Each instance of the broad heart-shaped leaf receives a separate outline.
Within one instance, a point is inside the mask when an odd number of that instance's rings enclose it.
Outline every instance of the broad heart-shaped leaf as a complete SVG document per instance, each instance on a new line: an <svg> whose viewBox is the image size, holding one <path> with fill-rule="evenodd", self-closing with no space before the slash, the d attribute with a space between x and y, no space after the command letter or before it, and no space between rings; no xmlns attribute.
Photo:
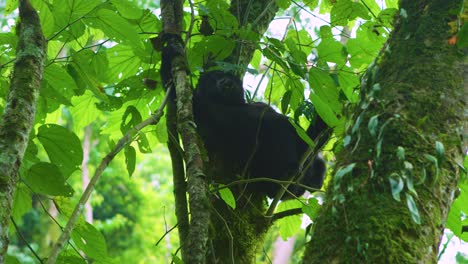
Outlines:
<svg viewBox="0 0 468 264"><path fill-rule="evenodd" d="M101 232L97 230L94 226L86 222L77 225L73 231L71 236L77 247L84 252L87 256L92 258L101 260L107 258L107 248L105 240Z"/></svg>
<svg viewBox="0 0 468 264"><path fill-rule="evenodd" d="M131 47L123 45L116 45L107 51L108 60L109 66L108 75L108 79L116 81L120 79L125 79L136 74L141 66L141 61L135 54Z"/></svg>
<svg viewBox="0 0 468 264"><path fill-rule="evenodd" d="M83 128L88 125L92 122L99 118L100 112L96 107L96 105L99 101L91 91L87 90L84 94L80 96L76 96L72 98L72 104L75 106L69 109L74 119L75 127L79 128Z"/></svg>
<svg viewBox="0 0 468 264"><path fill-rule="evenodd" d="M69 37L75 39L82 35L85 29L84 24L79 20L90 12L101 3L102 5L102 0L54 0L52 13L55 20L55 27L54 31L60 34L59 39L64 38L65 39Z"/></svg>
<svg viewBox="0 0 468 264"><path fill-rule="evenodd" d="M47 82L53 89L53 92L58 93L55 95L49 92L47 95L48 99L53 99L61 103L71 105L70 99L74 94L74 90L78 89L75 82L72 77L68 73L68 72L57 64L52 64L45 68L44 73L44 78Z"/></svg>
<svg viewBox="0 0 468 264"><path fill-rule="evenodd" d="M46 124L39 127L37 137L43 146L47 153L51 162L55 164L60 170L65 178L68 178L72 172L80 167L83 157L83 152L80 140L74 133L61 126L53 124Z"/></svg>
<svg viewBox="0 0 468 264"><path fill-rule="evenodd" d="M360 3L356 3L350 0L338 0L336 4L333 7L330 13L331 22L333 26L339 25L346 26L350 20L360 17L365 19L369 19L370 17L364 5Z"/></svg>
<svg viewBox="0 0 468 264"><path fill-rule="evenodd" d="M333 62L338 64L339 65L344 65L346 61L346 58L343 52L343 46L340 42L333 39L323 39L321 43L318 45L317 49L319 58L321 62Z"/></svg>
<svg viewBox="0 0 468 264"><path fill-rule="evenodd" d="M54 196L67 196L69 197L73 195L73 189L66 183L64 178L60 170L55 164L43 162L39 162L31 167L26 174L23 180L37 193Z"/></svg>

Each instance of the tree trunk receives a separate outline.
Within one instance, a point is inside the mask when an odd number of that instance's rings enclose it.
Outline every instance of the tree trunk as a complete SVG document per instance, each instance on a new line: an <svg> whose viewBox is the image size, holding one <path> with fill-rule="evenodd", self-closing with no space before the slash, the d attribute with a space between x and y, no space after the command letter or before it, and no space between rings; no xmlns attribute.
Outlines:
<svg viewBox="0 0 468 264"><path fill-rule="evenodd" d="M46 42L43 35L38 15L31 5L28 0L19 0L19 11L20 23L17 28L19 40L18 43L17 56L10 88L5 108L0 124L0 237L0 263L4 263L9 242L8 237L10 219L13 200L14 195L18 178L18 171L20 166L29 140L29 135L34 122L37 100L43 72L44 61L46 57Z"/></svg>
<svg viewBox="0 0 468 264"><path fill-rule="evenodd" d="M455 160L460 158L462 119L464 106L463 83L460 52L446 40L456 33L450 30L449 23L456 21L462 1L428 0L401 0L399 14L395 21L395 28L380 57L363 78L360 103L353 113L354 124L350 125L344 150L338 156L337 171L327 189L326 200L316 223L312 241L308 244L303 263L436 263L439 244L449 209L453 199L459 177L459 172Z"/></svg>

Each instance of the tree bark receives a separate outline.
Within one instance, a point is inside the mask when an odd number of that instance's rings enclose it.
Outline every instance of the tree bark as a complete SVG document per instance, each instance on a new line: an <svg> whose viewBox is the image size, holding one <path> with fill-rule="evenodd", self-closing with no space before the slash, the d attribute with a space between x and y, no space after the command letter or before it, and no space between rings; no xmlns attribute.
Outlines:
<svg viewBox="0 0 468 264"><path fill-rule="evenodd" d="M19 11L20 23L17 28L19 39L17 51L17 55L10 87L6 104L0 125L0 209L0 253L0 263L4 263L9 242L8 235L11 212L14 195L18 178L18 172L27 146L29 141L29 137L34 121L36 109L36 103L43 74L44 62L46 57L47 45L41 29L40 21L37 13L32 7L28 0L19 0Z"/></svg>
<svg viewBox="0 0 468 264"><path fill-rule="evenodd" d="M380 57L362 78L361 100L353 115L354 124L349 126L348 136L350 140L338 157L337 171L327 189L326 200L316 221L312 239L306 249L303 263L436 263L439 244L449 209L453 199L459 177L459 172L455 160L460 158L461 133L464 104L461 54L447 40L457 32L450 32L449 22L455 22L463 1L427 0L401 0L399 16L395 19L395 28Z"/></svg>
<svg viewBox="0 0 468 264"><path fill-rule="evenodd" d="M175 187L178 188L175 192L175 197L178 203L176 206L178 220L180 220L182 225L180 236L183 249L183 254L184 262L189 263L205 263L205 257L207 249L208 231L210 215L208 195L208 188L205 175L203 171L203 162L200 150L198 135L194 123L192 105L192 90L188 81L185 53L185 46L181 39L183 15L183 0L176 1L161 1L161 10L163 26L163 34L171 34L177 36L177 39L171 39L166 41L165 45L173 45L175 50L181 50L184 54L173 54L170 66L172 81L172 88L175 88L177 103L177 127L182 139L185 152L184 158L186 166L187 185L187 189L189 196L189 207L191 217L188 230L186 225L187 218L186 209L182 208L186 203L185 196L182 183L185 180L181 178L182 174L175 174ZM178 161L172 165L181 165ZM172 124L168 124L170 129ZM173 118L168 119L172 122ZM173 153L172 156L177 155Z"/></svg>

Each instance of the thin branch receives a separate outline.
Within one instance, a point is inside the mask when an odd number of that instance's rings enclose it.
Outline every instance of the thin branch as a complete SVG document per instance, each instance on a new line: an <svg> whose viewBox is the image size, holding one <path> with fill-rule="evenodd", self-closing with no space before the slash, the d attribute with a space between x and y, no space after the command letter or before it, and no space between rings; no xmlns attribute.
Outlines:
<svg viewBox="0 0 468 264"><path fill-rule="evenodd" d="M11 220L17 233L21 240L25 243L27 247L35 257L41 264L43 263L43 261L31 246L21 232L18 226L13 218L14 217L10 217Z"/></svg>
<svg viewBox="0 0 468 264"><path fill-rule="evenodd" d="M112 151L106 155L106 156L101 162L99 166L96 170L93 176L70 217L70 218L63 232L54 246L47 263L51 264L55 263L57 257L64 245L69 239L72 231L83 209L85 204L89 198L97 183L102 174L109 164L118 153L133 140L134 136L142 129L149 125L158 123L163 113L163 110L167 102L170 92L169 90L162 103L157 111L150 117L137 125L125 134L125 136L120 139Z"/></svg>
<svg viewBox="0 0 468 264"><path fill-rule="evenodd" d="M166 231L160 238L156 243L155 246L156 248L162 240L172 231L176 228L177 228L178 224L175 225L168 230L166 230Z"/></svg>
<svg viewBox="0 0 468 264"><path fill-rule="evenodd" d="M284 211L277 213L272 216L272 220L273 222L280 219L285 217L294 215L301 214L303 213L302 208L295 208L293 209L292 209Z"/></svg>

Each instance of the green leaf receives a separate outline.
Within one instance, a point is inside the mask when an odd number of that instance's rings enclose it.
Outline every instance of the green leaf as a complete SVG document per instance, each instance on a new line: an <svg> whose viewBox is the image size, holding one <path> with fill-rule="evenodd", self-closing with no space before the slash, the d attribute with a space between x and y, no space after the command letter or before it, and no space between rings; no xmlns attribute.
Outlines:
<svg viewBox="0 0 468 264"><path fill-rule="evenodd" d="M4 12L5 16L9 14L15 10L18 6L18 0L7 0L4 9L5 7Z"/></svg>
<svg viewBox="0 0 468 264"><path fill-rule="evenodd" d="M141 60L136 56L134 52L129 46L121 45L117 45L109 49L107 53L109 65L108 78L114 80L125 79L136 74L141 66Z"/></svg>
<svg viewBox="0 0 468 264"><path fill-rule="evenodd" d="M76 227L72 232L71 236L77 247L85 253L89 257L96 259L103 259L107 258L107 249L105 240L101 232L97 230L94 226L86 222L84 224L80 224L76 226Z"/></svg>
<svg viewBox="0 0 468 264"><path fill-rule="evenodd" d="M461 217L463 214L463 210L462 212L463 205L457 198L452 204L450 208L450 211L448 215L446 224L446 228L450 229L456 236L460 237L462 228L461 219L462 221Z"/></svg>
<svg viewBox="0 0 468 264"><path fill-rule="evenodd" d="M406 193L407 206L410 212L412 220L417 224L421 224L421 221L419 212L416 204L413 198L410 194Z"/></svg>
<svg viewBox="0 0 468 264"><path fill-rule="evenodd" d="M329 105L324 102L323 101L323 100L316 95L311 93L310 98L317 112L324 121L329 127L334 127L338 126L340 122L339 121L333 110L331 109Z"/></svg>
<svg viewBox="0 0 468 264"><path fill-rule="evenodd" d="M287 70L290 68L284 60L281 53L278 49L271 45L261 50L263 54L263 55L270 60L278 64L283 70Z"/></svg>
<svg viewBox="0 0 468 264"><path fill-rule="evenodd" d="M375 137L376 135L378 124L378 115L374 115L369 119L368 126L369 134L370 132L371 136Z"/></svg>
<svg viewBox="0 0 468 264"><path fill-rule="evenodd" d="M8 255L6 257L5 264L21 264L21 263L16 256Z"/></svg>
<svg viewBox="0 0 468 264"><path fill-rule="evenodd" d="M135 170L136 164L136 153L135 149L131 146L127 146L125 149L124 154L125 152L125 161L127 169L127 170L128 171L130 178Z"/></svg>
<svg viewBox="0 0 468 264"><path fill-rule="evenodd" d="M290 6L291 2L291 0L275 0L276 6L277 4L279 8L282 9L286 9Z"/></svg>
<svg viewBox="0 0 468 264"><path fill-rule="evenodd" d="M404 187L404 183L401 177L396 173L392 173L392 174L389 179L391 187L391 190L393 198L397 201L401 201L400 196L400 194Z"/></svg>
<svg viewBox="0 0 468 264"><path fill-rule="evenodd" d="M141 115L138 110L134 106L130 105L126 109L123 115L121 124L120 129L123 135L124 135L132 128L136 125L142 122L142 118ZM130 115L130 119L128 122L127 120Z"/></svg>
<svg viewBox="0 0 468 264"><path fill-rule="evenodd" d="M275 223L279 228L279 233L283 240L285 240L290 237L294 235L299 231L302 221L301 215L292 215L280 219ZM302 203L298 200L290 200L281 202L278 206L277 212L281 212L298 208L302 208Z"/></svg>
<svg viewBox="0 0 468 264"><path fill-rule="evenodd" d="M32 0L31 3L36 11L37 11L40 18L41 25L43 33L47 37L53 33L55 28L55 19L53 14L49 8L45 1L39 0Z"/></svg>
<svg viewBox="0 0 468 264"><path fill-rule="evenodd" d="M321 208L321 206L316 198L312 198L308 200L308 204L303 206L302 209L303 213L304 212L313 222L317 216L319 211Z"/></svg>
<svg viewBox="0 0 468 264"><path fill-rule="evenodd" d="M318 44L317 50L319 59L323 62L333 62L339 64L337 65L342 65L346 63L346 58L344 55L343 45L338 41L334 39L323 39L319 45Z"/></svg>
<svg viewBox="0 0 468 264"><path fill-rule="evenodd" d="M372 30L378 25L370 22L368 22L358 28L356 34L356 38L349 39L347 45L347 50L350 56L349 62L352 67L359 69L363 69L369 65L375 58L378 54L385 40L382 36L371 39L369 37L375 35Z"/></svg>
<svg viewBox="0 0 468 264"><path fill-rule="evenodd" d="M101 9L96 12L96 17L91 19L86 19L87 24L92 27L96 27L100 29L109 37L123 43L133 47L136 50L144 49L143 48L142 42L138 33L134 27L129 23L129 21L121 17L117 13L107 9Z"/></svg>
<svg viewBox="0 0 468 264"><path fill-rule="evenodd" d="M284 94L281 101L281 112L283 113L287 113L288 108L291 98L292 92L293 91L289 90L284 93Z"/></svg>
<svg viewBox="0 0 468 264"><path fill-rule="evenodd" d="M298 125L296 123L293 119L289 118L289 121L290 123L295 129L300 138L306 142L309 146L310 148L314 148L315 146L315 144L312 140L308 135L304 129Z"/></svg>
<svg viewBox="0 0 468 264"><path fill-rule="evenodd" d="M143 11L134 3L130 1L126 0L111 0L111 2L116 8L122 16L122 17L130 19L137 19L141 17L143 13Z"/></svg>
<svg viewBox="0 0 468 264"><path fill-rule="evenodd" d="M457 44L460 49L468 47L468 23L465 23L461 28L458 33L458 39Z"/></svg>
<svg viewBox="0 0 468 264"><path fill-rule="evenodd" d="M352 172L356 164L357 163L352 163L344 167L340 167L336 173L334 178L334 186L335 190L339 189L341 181L344 176L345 175Z"/></svg>
<svg viewBox="0 0 468 264"><path fill-rule="evenodd" d="M41 162L32 166L25 175L24 180L36 193L47 195L56 196L64 196L71 197L73 194L73 189L66 183L62 173L56 165L51 163Z"/></svg>
<svg viewBox="0 0 468 264"><path fill-rule="evenodd" d="M233 194L229 188L225 188L225 185L221 184L219 186L221 189L218 191L222 200L233 209L236 209L236 201Z"/></svg>
<svg viewBox="0 0 468 264"><path fill-rule="evenodd" d="M323 102L327 104L329 108L333 110L333 112L337 113L341 113L342 104L339 100L339 89L337 88L335 83L328 71L323 70L315 67L312 67L309 72L309 83L311 88L314 92Z"/></svg>
<svg viewBox="0 0 468 264"><path fill-rule="evenodd" d="M81 36L84 32L85 28L83 22L79 19L82 19L85 15L89 14L92 10L102 3L100 0L55 0L53 4L53 8L52 13L55 20L55 26L54 33L60 32L59 38L64 40L75 39Z"/></svg>
<svg viewBox="0 0 468 264"><path fill-rule="evenodd" d="M335 4L330 12L330 16L332 25L337 26L337 25L346 26L350 20L360 17L366 20L370 19L368 12L364 6L360 3L349 0L338 0L336 4Z"/></svg>
<svg viewBox="0 0 468 264"><path fill-rule="evenodd" d="M75 128L84 128L92 122L98 120L101 114L99 110L96 108L96 104L100 101L88 90L81 96L76 96L72 98L72 104L75 106L69 109L73 117Z"/></svg>
<svg viewBox="0 0 468 264"><path fill-rule="evenodd" d="M80 168L83 157L83 152L80 140L74 133L61 126L53 124L46 124L39 127L37 137L43 146L47 153L51 162L55 164L60 170L65 178L68 178L73 171L74 171Z"/></svg>
<svg viewBox="0 0 468 264"><path fill-rule="evenodd" d="M80 256L72 255L66 255L71 253L70 252L62 251L59 255L55 264L84 264L88 263ZM101 258L98 262L97 260L96 263L103 263Z"/></svg>
<svg viewBox="0 0 468 264"><path fill-rule="evenodd" d="M443 143L442 143L438 141L436 141L436 151L437 159L440 165L444 159L445 155L445 151Z"/></svg>
<svg viewBox="0 0 468 264"><path fill-rule="evenodd" d="M184 264L184 263L181 258L179 258L176 254L172 254L172 261L176 264Z"/></svg>
<svg viewBox="0 0 468 264"><path fill-rule="evenodd" d="M48 99L53 99L63 104L71 105L70 99L74 94L74 90L78 89L74 80L68 73L65 69L56 64L52 64L45 68L44 73L44 78L56 94L48 93L47 96Z"/></svg>
<svg viewBox="0 0 468 264"><path fill-rule="evenodd" d="M19 221L24 214L29 211L32 207L32 199L30 191L23 183L19 184L17 189L15 192L15 196L13 201L12 210L12 216L15 221Z"/></svg>
<svg viewBox="0 0 468 264"><path fill-rule="evenodd" d="M400 161L406 160L405 159L405 149L403 147L399 146L398 145L397 152L397 156Z"/></svg>

